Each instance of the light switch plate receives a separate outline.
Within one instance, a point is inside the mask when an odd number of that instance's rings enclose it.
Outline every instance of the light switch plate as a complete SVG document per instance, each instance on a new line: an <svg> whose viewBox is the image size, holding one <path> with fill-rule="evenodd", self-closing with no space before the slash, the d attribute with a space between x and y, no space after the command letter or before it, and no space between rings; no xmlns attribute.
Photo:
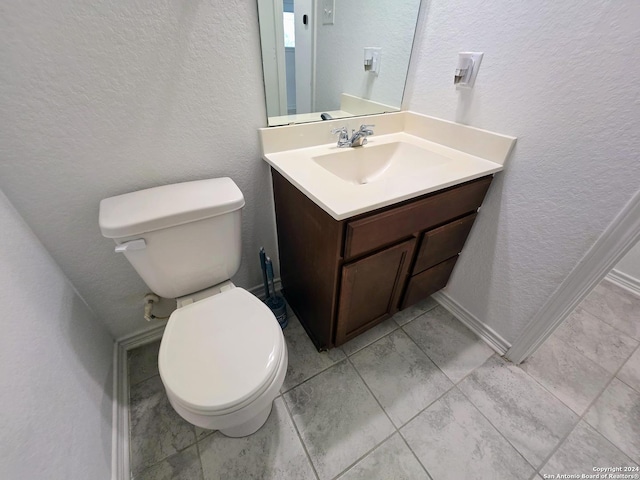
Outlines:
<svg viewBox="0 0 640 480"><path fill-rule="evenodd" d="M322 3L323 10L322 15L323 21L323 25L334 25L335 7L335 0L322 0L323 4Z"/></svg>

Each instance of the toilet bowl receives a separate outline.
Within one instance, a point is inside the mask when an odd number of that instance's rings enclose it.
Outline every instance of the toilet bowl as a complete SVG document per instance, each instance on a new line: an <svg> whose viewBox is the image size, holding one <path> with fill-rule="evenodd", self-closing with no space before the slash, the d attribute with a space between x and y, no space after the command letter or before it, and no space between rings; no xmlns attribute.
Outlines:
<svg viewBox="0 0 640 480"><path fill-rule="evenodd" d="M123 253L153 293L166 298L177 298L177 308L170 317L164 332L159 353L159 372L169 400L176 412L189 422L203 428L220 430L223 434L234 437L252 434L265 423L284 380L288 362L286 345L279 324L269 308L249 292L233 285L229 279L239 270L241 255L241 211L244 205L243 194L230 178L217 178L156 187L101 200L99 222L102 234L116 242L116 252Z"/></svg>
<svg viewBox="0 0 640 480"><path fill-rule="evenodd" d="M158 360L160 375L171 405L187 421L202 428L219 430L227 436L238 437L252 434L264 424L285 377L288 361L286 344L278 323L269 308L246 290L236 287L179 308L170 316L162 340Z"/></svg>

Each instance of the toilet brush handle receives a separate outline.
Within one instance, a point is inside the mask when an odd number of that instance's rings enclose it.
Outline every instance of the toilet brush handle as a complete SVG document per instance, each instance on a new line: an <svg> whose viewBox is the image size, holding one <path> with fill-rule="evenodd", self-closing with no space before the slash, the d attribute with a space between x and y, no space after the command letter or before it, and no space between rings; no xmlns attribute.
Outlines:
<svg viewBox="0 0 640 480"><path fill-rule="evenodd" d="M273 277L274 279L273 268L272 263L270 257L266 256L266 271L268 280L270 280L273 287ZM268 289L268 298L271 298L271 293ZM275 297L275 287L273 293Z"/></svg>
<svg viewBox="0 0 640 480"><path fill-rule="evenodd" d="M262 271L264 288L265 298L269 298L269 293L268 280L266 270L266 254L264 248L265 247L261 247L259 253L261 268Z"/></svg>

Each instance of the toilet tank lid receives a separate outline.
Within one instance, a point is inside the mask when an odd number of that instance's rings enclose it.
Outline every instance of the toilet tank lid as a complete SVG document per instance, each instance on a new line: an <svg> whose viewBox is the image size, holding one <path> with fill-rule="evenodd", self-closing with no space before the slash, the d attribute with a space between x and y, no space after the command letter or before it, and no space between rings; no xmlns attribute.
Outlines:
<svg viewBox="0 0 640 480"><path fill-rule="evenodd" d="M245 203L242 193L235 183L229 177L186 182L156 187L103 199L100 203L99 223L102 234L108 238L123 238L225 214L242 208Z"/></svg>

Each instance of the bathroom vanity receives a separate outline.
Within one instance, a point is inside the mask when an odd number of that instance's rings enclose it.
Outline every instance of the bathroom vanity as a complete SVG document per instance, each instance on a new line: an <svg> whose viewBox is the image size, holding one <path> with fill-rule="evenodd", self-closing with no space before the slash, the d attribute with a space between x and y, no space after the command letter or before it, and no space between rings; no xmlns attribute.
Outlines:
<svg viewBox="0 0 640 480"><path fill-rule="evenodd" d="M328 349L341 345L393 315L445 287L467 239L495 173L499 171L515 142L514 138L408 112L355 120L359 123L376 123L376 133L363 148L338 148L327 132L340 122L261 129L264 157L271 167L279 250L280 274L284 295L318 349Z"/></svg>
<svg viewBox="0 0 640 480"><path fill-rule="evenodd" d="M446 285L493 177L485 177L395 205L338 221L325 212L276 171L272 171L279 246L281 279L286 298L317 347L321 349L340 345L379 323L395 313L431 295Z"/></svg>

